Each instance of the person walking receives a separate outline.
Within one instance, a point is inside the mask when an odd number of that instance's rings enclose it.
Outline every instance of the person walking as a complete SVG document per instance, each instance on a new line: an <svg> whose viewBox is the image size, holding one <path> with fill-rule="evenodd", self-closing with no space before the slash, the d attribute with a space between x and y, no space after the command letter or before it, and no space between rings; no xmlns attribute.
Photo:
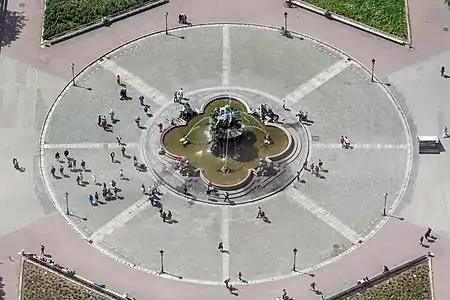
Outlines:
<svg viewBox="0 0 450 300"><path fill-rule="evenodd" d="M41 256L45 256L45 247L46 246L42 245L41 244L40 251Z"/></svg>
<svg viewBox="0 0 450 300"><path fill-rule="evenodd" d="M323 162L320 158L318 161L318 166L321 172L322 170L323 172Z"/></svg>
<svg viewBox="0 0 450 300"><path fill-rule="evenodd" d="M432 229L428 227L428 228L424 235L425 239L428 240L431 236Z"/></svg>
<svg viewBox="0 0 450 300"><path fill-rule="evenodd" d="M66 149L64 152L64 157L65 155L66 159L69 159L69 151Z"/></svg>
<svg viewBox="0 0 450 300"><path fill-rule="evenodd" d="M113 164L115 161L114 157L115 159L115 153L113 152L110 153L111 161Z"/></svg>
<svg viewBox="0 0 450 300"><path fill-rule="evenodd" d="M98 202L99 198L99 195L97 191L96 191L94 195L95 202Z"/></svg>
<svg viewBox="0 0 450 300"><path fill-rule="evenodd" d="M419 244L423 246L423 244L424 236L421 236L419 240Z"/></svg>
<svg viewBox="0 0 450 300"><path fill-rule="evenodd" d="M311 174L314 174L315 168L315 167L314 163L311 163L310 170L311 170Z"/></svg>
<svg viewBox="0 0 450 300"><path fill-rule="evenodd" d="M96 176L95 174L92 174L92 180L94 185L97 185Z"/></svg>
<svg viewBox="0 0 450 300"><path fill-rule="evenodd" d="M15 158L12 159L13 166L15 169L19 169L19 163L17 159Z"/></svg>
<svg viewBox="0 0 450 300"><path fill-rule="evenodd" d="M219 242L218 246L218 250L221 252L223 252L224 251L223 244L222 242Z"/></svg>
<svg viewBox="0 0 450 300"><path fill-rule="evenodd" d="M187 185L185 184L183 184L183 193L186 194L187 194Z"/></svg>
<svg viewBox="0 0 450 300"><path fill-rule="evenodd" d="M312 282L310 286L311 286L311 290L315 292L316 292L316 288L317 286L315 282Z"/></svg>
<svg viewBox="0 0 450 300"><path fill-rule="evenodd" d="M123 169L120 169L120 171L119 176L120 180L125 180L124 174L123 173Z"/></svg>
<svg viewBox="0 0 450 300"><path fill-rule="evenodd" d="M226 192L225 193L224 201L227 202L229 202L230 201L229 194L230 193Z"/></svg>
<svg viewBox="0 0 450 300"><path fill-rule="evenodd" d="M443 129L443 138L447 138L448 136L448 130L447 126L444 126Z"/></svg>
<svg viewBox="0 0 450 300"><path fill-rule="evenodd" d="M121 79L120 75L117 75L116 77L116 81L118 85L121 85Z"/></svg>
<svg viewBox="0 0 450 300"><path fill-rule="evenodd" d="M98 115L98 126L101 126L102 124L102 116L100 115Z"/></svg>
<svg viewBox="0 0 450 300"><path fill-rule="evenodd" d="M75 170L76 168L76 161L77 163L76 159L73 159L72 161L72 165Z"/></svg>
<svg viewBox="0 0 450 300"><path fill-rule="evenodd" d="M80 164L83 171L86 171L86 162L82 159Z"/></svg>
<svg viewBox="0 0 450 300"><path fill-rule="evenodd" d="M341 144L342 148L345 148L345 140L344 136L341 136L341 138L339 140Z"/></svg>
<svg viewBox="0 0 450 300"><path fill-rule="evenodd" d="M441 75L441 77L444 77L445 73L445 68L446 67L442 66L440 71Z"/></svg>
<svg viewBox="0 0 450 300"><path fill-rule="evenodd" d="M144 101L144 96L141 95L139 98L140 104L141 106L145 106Z"/></svg>
<svg viewBox="0 0 450 300"><path fill-rule="evenodd" d="M64 167L61 165L59 169L61 176L64 176Z"/></svg>
<svg viewBox="0 0 450 300"><path fill-rule="evenodd" d="M146 195L144 194L146 194L145 191L145 186L143 183L141 186L141 190L142 194Z"/></svg>
<svg viewBox="0 0 450 300"><path fill-rule="evenodd" d="M56 169L53 165L51 169L51 173L55 179L56 176L55 175Z"/></svg>
<svg viewBox="0 0 450 300"><path fill-rule="evenodd" d="M167 218L166 212L163 212L162 217L162 221L165 222L166 222L166 218Z"/></svg>
<svg viewBox="0 0 450 300"><path fill-rule="evenodd" d="M123 157L125 157L126 156L125 151L126 153L126 148L122 146L121 151Z"/></svg>
<svg viewBox="0 0 450 300"><path fill-rule="evenodd" d="M116 122L115 121L115 113L112 108L111 110L110 108L109 114L111 122L112 123Z"/></svg>
<svg viewBox="0 0 450 300"><path fill-rule="evenodd" d="M238 272L238 279L241 283L243 281L242 278L242 272Z"/></svg>
<svg viewBox="0 0 450 300"><path fill-rule="evenodd" d="M91 195L89 195L89 201L91 205L94 205L95 204L95 200L93 196Z"/></svg>
<svg viewBox="0 0 450 300"><path fill-rule="evenodd" d="M172 214L170 210L167 212L167 220L171 221L172 219Z"/></svg>
<svg viewBox="0 0 450 300"><path fill-rule="evenodd" d="M120 135L116 137L116 138L118 145L122 145L121 140L122 139Z"/></svg>
<svg viewBox="0 0 450 300"><path fill-rule="evenodd" d="M54 156L56 161L59 161L60 157L60 156L59 152L56 152Z"/></svg>
<svg viewBox="0 0 450 300"><path fill-rule="evenodd" d="M256 218L261 218L261 215L262 211L261 207L258 206L258 210Z"/></svg>
<svg viewBox="0 0 450 300"><path fill-rule="evenodd" d="M135 122L138 128L142 127L140 125L140 117L136 117L138 118L135 118Z"/></svg>

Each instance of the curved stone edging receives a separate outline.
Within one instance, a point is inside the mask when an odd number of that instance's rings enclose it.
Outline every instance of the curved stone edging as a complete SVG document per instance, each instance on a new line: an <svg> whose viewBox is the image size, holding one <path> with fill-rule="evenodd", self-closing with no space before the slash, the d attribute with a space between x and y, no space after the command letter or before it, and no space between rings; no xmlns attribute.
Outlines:
<svg viewBox="0 0 450 300"><path fill-rule="evenodd" d="M204 172L203 168L198 168L194 170L195 173L199 172L199 176L206 185L211 184L215 187L221 190L233 190L243 188L249 185L253 181L256 171L253 167L247 170L247 176L239 182L234 184L227 185L211 182L207 177ZM246 101L240 99L239 95L235 97L235 93L228 92L228 94L224 94L220 93L210 98L207 102L203 103L200 109L198 114L204 114L206 107L216 100L225 98L229 98L238 101L245 106L248 114L250 114L253 112L251 108ZM275 123L267 123L266 126L276 127L277 128L284 132L288 139L288 143L286 147L283 151L278 154L270 156L267 156L267 158L273 161L277 161L282 159L286 157L288 152L292 147L293 140L291 135L284 127L279 125ZM163 131L160 137L160 145L165 149L166 155L173 159L175 159L179 156L172 153L165 147L163 142L166 135L172 130L178 127L187 126L187 123L181 124L170 127Z"/></svg>

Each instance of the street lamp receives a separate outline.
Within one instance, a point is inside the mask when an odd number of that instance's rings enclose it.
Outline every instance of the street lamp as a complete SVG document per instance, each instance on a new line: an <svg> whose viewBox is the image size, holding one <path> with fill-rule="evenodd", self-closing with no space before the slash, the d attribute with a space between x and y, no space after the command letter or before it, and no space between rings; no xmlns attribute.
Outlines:
<svg viewBox="0 0 450 300"><path fill-rule="evenodd" d="M70 215L69 206L68 197L69 195L67 191L65 194L66 210L66 215Z"/></svg>
<svg viewBox="0 0 450 300"><path fill-rule="evenodd" d="M168 12L165 12L165 33L168 34Z"/></svg>
<svg viewBox="0 0 450 300"><path fill-rule="evenodd" d="M373 58L371 62L372 62L371 77L371 82L374 82L374 69L376 60L374 59Z"/></svg>
<svg viewBox="0 0 450 300"><path fill-rule="evenodd" d="M295 247L293 250L293 269L291 270L296 271L296 258L297 250Z"/></svg>
<svg viewBox="0 0 450 300"><path fill-rule="evenodd" d="M286 33L288 31L287 24L287 18L288 14L286 11L284 14L285 28Z"/></svg>
<svg viewBox="0 0 450 300"><path fill-rule="evenodd" d="M163 274L164 272L163 256L164 252L163 250L160 250L160 254L161 266L160 274Z"/></svg>
<svg viewBox="0 0 450 300"><path fill-rule="evenodd" d="M76 85L75 80L75 72L74 68L75 66L73 62L71 63L72 79L72 83L74 87Z"/></svg>
<svg viewBox="0 0 450 300"><path fill-rule="evenodd" d="M383 212L383 216L387 216L386 211L387 201L388 193L385 193L384 198L384 205Z"/></svg>

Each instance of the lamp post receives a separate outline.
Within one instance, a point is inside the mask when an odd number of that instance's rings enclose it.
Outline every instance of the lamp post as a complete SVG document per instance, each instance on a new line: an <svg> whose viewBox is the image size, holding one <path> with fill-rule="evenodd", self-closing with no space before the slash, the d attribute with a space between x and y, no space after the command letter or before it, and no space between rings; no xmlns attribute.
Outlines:
<svg viewBox="0 0 450 300"><path fill-rule="evenodd" d="M296 258L297 250L295 247L293 250L293 269L291 270L296 271Z"/></svg>
<svg viewBox="0 0 450 300"><path fill-rule="evenodd" d="M388 193L385 193L384 198L384 205L383 212L383 216L387 216L386 211L387 201Z"/></svg>
<svg viewBox="0 0 450 300"><path fill-rule="evenodd" d="M285 29L286 33L288 31L287 24L287 19L288 13L286 12L284 12Z"/></svg>
<svg viewBox="0 0 450 300"><path fill-rule="evenodd" d="M374 59L373 58L371 62L372 62L371 77L371 82L374 82L374 69L376 60Z"/></svg>
<svg viewBox="0 0 450 300"><path fill-rule="evenodd" d="M165 33L168 34L168 12L165 12Z"/></svg>
<svg viewBox="0 0 450 300"><path fill-rule="evenodd" d="M69 203L68 201L69 195L67 191L65 194L66 210L66 215L70 215L69 207Z"/></svg>
<svg viewBox="0 0 450 300"><path fill-rule="evenodd" d="M160 250L160 254L161 266L160 274L163 274L164 272L163 256L164 252L163 250Z"/></svg>
<svg viewBox="0 0 450 300"><path fill-rule="evenodd" d="M73 62L71 63L72 79L72 85L74 86L76 85L75 80L75 72L74 68L75 66Z"/></svg>

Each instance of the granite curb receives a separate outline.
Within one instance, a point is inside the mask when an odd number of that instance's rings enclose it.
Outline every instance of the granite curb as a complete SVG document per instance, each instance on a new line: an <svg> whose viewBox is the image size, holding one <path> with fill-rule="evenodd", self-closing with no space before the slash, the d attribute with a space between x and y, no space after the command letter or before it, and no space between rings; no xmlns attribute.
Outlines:
<svg viewBox="0 0 450 300"><path fill-rule="evenodd" d="M408 40L405 40L390 34L381 31L375 28L366 25L356 21L351 20L343 16L331 13L330 21L334 20L344 24L358 29L377 36L392 42L399 44L403 46L411 44L410 37L410 32L409 21L407 21L408 25ZM323 16L326 10L300 0L296 0L291 3L299 7L318 14ZM406 10L407 16L407 20L409 20L409 15L408 10Z"/></svg>
<svg viewBox="0 0 450 300"><path fill-rule="evenodd" d="M53 45L83 34L88 32L99 28L104 27L121 20L140 13L153 8L169 3L169 0L159 0L139 5L133 7L124 11L111 15L105 17L105 20L107 20L107 25L104 23L103 18L78 27L60 34L50 39L46 40L43 39L43 30L42 28L41 43L41 47L45 47ZM43 19L43 25L45 20L45 13Z"/></svg>

